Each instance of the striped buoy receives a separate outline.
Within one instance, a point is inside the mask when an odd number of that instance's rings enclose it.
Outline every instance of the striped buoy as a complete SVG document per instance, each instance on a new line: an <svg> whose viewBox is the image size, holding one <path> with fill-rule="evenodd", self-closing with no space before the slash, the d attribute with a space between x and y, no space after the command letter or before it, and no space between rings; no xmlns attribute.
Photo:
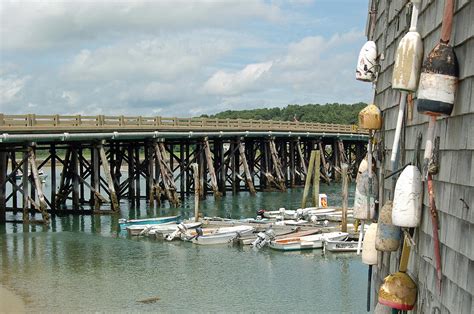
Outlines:
<svg viewBox="0 0 474 314"><path fill-rule="evenodd" d="M400 243L401 232L400 228L392 224L392 201L388 201L381 209L379 214L378 221L378 225L375 243L375 246L378 251L390 252L398 250Z"/></svg>
<svg viewBox="0 0 474 314"><path fill-rule="evenodd" d="M392 223L397 226L404 227L417 227L419 224L421 219L422 199L422 178L421 173L416 166L408 165L403 171L397 181L395 188L392 213Z"/></svg>
<svg viewBox="0 0 474 314"><path fill-rule="evenodd" d="M443 43L439 43L429 54L423 65L419 86L417 104L417 108L418 112L429 115L440 116L445 116L450 115L453 109L459 74L459 66L456 56L452 47Z"/></svg>

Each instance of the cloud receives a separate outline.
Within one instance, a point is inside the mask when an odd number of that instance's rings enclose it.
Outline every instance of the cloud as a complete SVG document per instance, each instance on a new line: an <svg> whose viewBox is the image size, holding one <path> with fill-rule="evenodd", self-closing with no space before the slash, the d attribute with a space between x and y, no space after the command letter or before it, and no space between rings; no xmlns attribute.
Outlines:
<svg viewBox="0 0 474 314"><path fill-rule="evenodd" d="M206 93L221 95L235 95L243 92L247 92L253 90L257 90L256 83L272 68L272 62L267 62L254 64L250 64L240 71L233 73L229 73L221 70L215 73L204 85L203 89Z"/></svg>
<svg viewBox="0 0 474 314"><path fill-rule="evenodd" d="M2 20L2 26L0 33L2 40L2 48L10 50L34 50L60 46L61 48L77 43L85 43L98 39L115 37L119 38L126 34L141 34L156 35L163 32L180 31L201 28L231 28L244 21L257 18L269 21L277 21L281 19L281 12L279 7L261 0L231 1L188 1L184 0L164 1L137 0L131 1L78 1L61 1L2 1L0 8L0 16Z"/></svg>
<svg viewBox="0 0 474 314"><path fill-rule="evenodd" d="M0 105L4 106L16 100L20 97L21 91L23 90L26 83L30 78L29 76L21 77L17 77L13 75L10 75L4 78L0 78Z"/></svg>

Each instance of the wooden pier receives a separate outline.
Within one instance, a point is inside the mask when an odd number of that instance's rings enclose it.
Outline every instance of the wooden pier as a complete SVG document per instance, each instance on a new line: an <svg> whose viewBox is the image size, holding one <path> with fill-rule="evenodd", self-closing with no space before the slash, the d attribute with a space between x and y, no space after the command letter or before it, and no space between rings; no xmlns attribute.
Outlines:
<svg viewBox="0 0 474 314"><path fill-rule="evenodd" d="M96 212L104 213L102 204L109 203L107 212L118 212L121 200L137 204L144 198L152 206L160 206L167 201L171 207L178 207L185 195L193 193L198 186L201 198L211 195L215 197L247 190L254 195L257 191L280 190L303 185L306 179L307 163L312 150L320 149L321 163L321 180L328 182L339 179L341 163L349 163L349 172L355 175L359 163L365 154L366 133L357 130L354 126L310 123L247 120L189 119L155 117L57 116L44 116L26 115L11 116L0 114L0 221L5 221L5 211L23 212L23 221L28 222L29 213L40 212L45 222L49 219L48 213L71 213L88 214ZM197 164L199 183L194 179L192 167L193 162ZM44 194L42 181L46 181L50 191L48 195Z"/></svg>

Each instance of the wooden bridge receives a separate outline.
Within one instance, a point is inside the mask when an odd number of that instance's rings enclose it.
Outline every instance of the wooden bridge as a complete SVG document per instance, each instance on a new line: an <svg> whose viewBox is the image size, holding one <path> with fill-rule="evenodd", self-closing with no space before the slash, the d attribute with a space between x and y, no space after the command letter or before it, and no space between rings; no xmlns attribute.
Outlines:
<svg viewBox="0 0 474 314"><path fill-rule="evenodd" d="M198 189L203 197L210 193L217 197L232 192L247 191L251 194L261 191L299 186L305 181L309 156L313 149L321 150L321 176L324 181L338 180L341 162L350 163L352 173L356 172L358 164L365 154L366 132L352 125L258 120L127 116L37 115L10 115L0 114L0 221L5 220L5 211L22 212L24 222L28 222L30 214L40 211L45 221L49 219L49 213L86 213L101 212L101 204L110 202L110 212L118 211L122 200L136 203L145 198L151 207L167 201L171 206L177 207L184 196ZM50 195L45 195L42 181L46 181L50 191ZM194 177L192 164L197 164L198 174Z"/></svg>

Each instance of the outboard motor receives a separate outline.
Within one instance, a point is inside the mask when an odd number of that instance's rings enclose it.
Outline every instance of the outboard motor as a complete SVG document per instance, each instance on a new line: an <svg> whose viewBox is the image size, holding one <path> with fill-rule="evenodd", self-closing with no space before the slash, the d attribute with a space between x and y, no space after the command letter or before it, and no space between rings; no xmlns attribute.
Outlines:
<svg viewBox="0 0 474 314"><path fill-rule="evenodd" d="M252 243L252 247L259 249L264 247L265 246L271 241L275 238L275 234L273 230L274 229L269 229L264 232L259 232L257 235L257 239Z"/></svg>
<svg viewBox="0 0 474 314"><path fill-rule="evenodd" d="M197 235L196 238L202 236L203 236L203 231L201 227L197 227L196 230Z"/></svg>
<svg viewBox="0 0 474 314"><path fill-rule="evenodd" d="M258 211L257 209L256 215L257 213L257 218L259 217L263 217L264 215L265 210L263 209L259 209Z"/></svg>

